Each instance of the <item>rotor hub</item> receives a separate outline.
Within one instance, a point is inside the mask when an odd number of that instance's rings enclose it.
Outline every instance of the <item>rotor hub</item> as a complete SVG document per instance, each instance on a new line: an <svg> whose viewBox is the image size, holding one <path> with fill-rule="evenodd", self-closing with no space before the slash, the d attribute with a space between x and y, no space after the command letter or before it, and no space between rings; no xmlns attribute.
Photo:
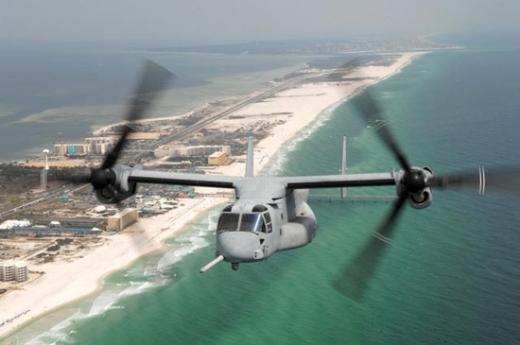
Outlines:
<svg viewBox="0 0 520 345"><path fill-rule="evenodd" d="M412 169L404 174L402 181L402 183L408 193L415 194L420 192L425 189L427 185L426 176L423 171L424 170L418 169Z"/></svg>
<svg viewBox="0 0 520 345"><path fill-rule="evenodd" d="M94 169L96 170L93 170L90 177L90 181L92 185L95 190L99 190L103 189L111 184L115 180L113 172L110 170L98 169Z"/></svg>

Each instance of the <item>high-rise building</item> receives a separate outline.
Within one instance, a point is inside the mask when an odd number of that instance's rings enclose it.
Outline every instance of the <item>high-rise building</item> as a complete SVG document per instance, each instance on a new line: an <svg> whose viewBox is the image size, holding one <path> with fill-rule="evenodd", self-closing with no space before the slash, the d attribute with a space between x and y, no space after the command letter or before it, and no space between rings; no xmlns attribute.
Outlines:
<svg viewBox="0 0 520 345"><path fill-rule="evenodd" d="M3 281L13 281L14 279L14 261L12 260L2 260L0 263L0 280Z"/></svg>
<svg viewBox="0 0 520 345"><path fill-rule="evenodd" d="M113 216L108 217L108 221L107 228L108 231L122 231L126 227L131 224L139 220L138 210L133 208L128 208Z"/></svg>
<svg viewBox="0 0 520 345"><path fill-rule="evenodd" d="M14 266L14 279L18 282L23 282L28 280L28 270L25 261L16 261Z"/></svg>
<svg viewBox="0 0 520 345"><path fill-rule="evenodd" d="M27 281L28 277L28 270L25 261L17 261L10 259L12 260L0 260L0 281L6 282L13 281L22 282Z"/></svg>

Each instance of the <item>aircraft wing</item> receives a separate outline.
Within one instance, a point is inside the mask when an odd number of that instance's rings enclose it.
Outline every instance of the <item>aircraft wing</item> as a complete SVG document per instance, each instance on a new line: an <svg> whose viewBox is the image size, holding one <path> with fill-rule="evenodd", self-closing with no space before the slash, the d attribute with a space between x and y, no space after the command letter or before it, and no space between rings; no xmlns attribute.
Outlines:
<svg viewBox="0 0 520 345"><path fill-rule="evenodd" d="M341 187L354 187L387 186L396 185L396 178L394 173L370 173L368 174L330 175L314 176L271 177L259 177L262 179L271 180L274 182L280 182L290 189L311 189ZM184 173L138 170L132 170L128 176L128 182L184 185L221 188L235 188L237 184L247 179L244 177L219 175Z"/></svg>
<svg viewBox="0 0 520 345"><path fill-rule="evenodd" d="M129 173L128 180L130 182L165 184L172 184L209 187L222 188L234 188L236 182L243 179L243 177L212 175L185 173L177 173L156 171L134 170Z"/></svg>
<svg viewBox="0 0 520 345"><path fill-rule="evenodd" d="M294 189L311 189L322 188L345 187L358 187L381 186L385 186L396 185L396 177L394 173L371 173L367 174L357 174L335 175L311 176L279 177L287 187L285 188Z"/></svg>

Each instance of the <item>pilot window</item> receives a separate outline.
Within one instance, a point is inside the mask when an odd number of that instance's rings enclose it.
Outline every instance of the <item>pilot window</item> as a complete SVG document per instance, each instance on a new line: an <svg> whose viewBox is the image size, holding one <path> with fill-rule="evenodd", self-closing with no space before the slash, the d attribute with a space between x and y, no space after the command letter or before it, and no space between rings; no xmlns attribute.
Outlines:
<svg viewBox="0 0 520 345"><path fill-rule="evenodd" d="M272 225L271 218L269 212L265 212L264 214L264 218L266 223L267 232L270 233L272 232Z"/></svg>
<svg viewBox="0 0 520 345"><path fill-rule="evenodd" d="M271 223L264 220L264 215L259 213L246 213L242 214L236 213L229 213L223 212L218 221L217 228L217 232L222 231L234 231L263 232L272 232L272 227ZM265 215L269 215L266 212Z"/></svg>
<svg viewBox="0 0 520 345"><path fill-rule="evenodd" d="M243 214L242 217L239 231L249 231L260 232L258 231L266 232L265 224L263 220L263 218L261 214Z"/></svg>
<svg viewBox="0 0 520 345"><path fill-rule="evenodd" d="M222 213L219 219L217 226L217 231L236 231L238 228L240 214L232 213Z"/></svg>

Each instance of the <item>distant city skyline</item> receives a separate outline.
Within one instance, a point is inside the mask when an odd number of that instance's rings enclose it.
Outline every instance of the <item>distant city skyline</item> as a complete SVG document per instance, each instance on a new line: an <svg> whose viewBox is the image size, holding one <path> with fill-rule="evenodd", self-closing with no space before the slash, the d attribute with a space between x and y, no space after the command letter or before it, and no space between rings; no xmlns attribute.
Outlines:
<svg viewBox="0 0 520 345"><path fill-rule="evenodd" d="M512 0L493 1L475 0L437 1L371 0L359 1L327 0L311 2L292 0L224 0L216 1L206 0L182 1L152 0L148 1L122 0L102 1L98 0L84 1L59 0L49 1L19 0L0 2L0 42L47 42L184 44L238 43L260 40L277 40L319 38L337 38L364 35L419 35L460 31L475 31L520 29L517 15L520 11L520 2Z"/></svg>

